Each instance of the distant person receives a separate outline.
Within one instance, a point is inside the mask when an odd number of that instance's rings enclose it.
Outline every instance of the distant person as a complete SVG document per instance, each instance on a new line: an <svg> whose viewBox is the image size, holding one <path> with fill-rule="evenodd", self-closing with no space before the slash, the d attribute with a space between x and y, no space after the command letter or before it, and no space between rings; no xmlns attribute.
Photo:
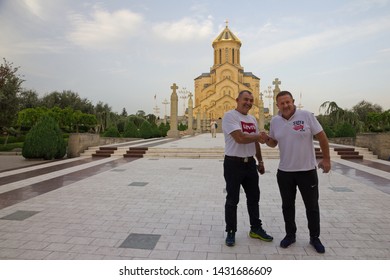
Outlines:
<svg viewBox="0 0 390 280"><path fill-rule="evenodd" d="M265 171L259 142L260 136L255 117L248 115L248 111L252 108L254 98L251 92L245 90L240 92L236 100L237 106L235 110L231 110L225 113L222 122L222 128L225 140L224 175L226 186L225 219L227 236L225 242L227 246L235 246L235 234L237 230L237 206L239 202L240 188L242 186L246 194L248 214L249 214L250 227L249 236L253 238L257 238L269 242L273 240L272 236L268 235L262 227L262 222L259 217L259 202L260 198L259 179L258 172L263 175ZM255 155L258 163L256 166Z"/></svg>
<svg viewBox="0 0 390 280"><path fill-rule="evenodd" d="M217 122L213 119L212 118L210 125L210 127L212 138L216 138Z"/></svg>
<svg viewBox="0 0 390 280"><path fill-rule="evenodd" d="M318 139L323 155L323 159L319 161L318 167L322 169L324 173L329 173L331 166L328 139L319 122L311 112L296 109L293 97L291 93L287 91L281 91L276 97L277 106L280 112L271 119L269 136L264 132L261 134L262 138L260 143L265 143L270 147L279 146L280 156L280 161L277 173L277 180L282 200L282 210L285 223L285 227L286 235L280 243L281 248L287 248L296 241L295 204L297 185L300 191L306 210L306 214L310 237L310 243L318 253L325 253L325 248L319 239L320 233L320 219L318 177L316 167L317 166L313 141L313 135Z"/></svg>

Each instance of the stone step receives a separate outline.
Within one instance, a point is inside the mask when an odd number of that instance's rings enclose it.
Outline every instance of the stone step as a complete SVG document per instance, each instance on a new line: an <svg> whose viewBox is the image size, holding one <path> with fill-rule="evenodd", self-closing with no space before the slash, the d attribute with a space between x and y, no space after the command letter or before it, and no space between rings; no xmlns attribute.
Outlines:
<svg viewBox="0 0 390 280"><path fill-rule="evenodd" d="M123 156L126 157L131 157L142 158L147 151L148 149L148 147L130 147Z"/></svg>
<svg viewBox="0 0 390 280"><path fill-rule="evenodd" d="M338 151L337 154L340 155L359 155L359 152L357 151Z"/></svg>
<svg viewBox="0 0 390 280"><path fill-rule="evenodd" d="M151 158L209 158L224 159L224 148L155 148L151 147L145 154L144 157ZM271 158L275 159L279 158L279 153L278 149L262 149L262 154L263 158Z"/></svg>
<svg viewBox="0 0 390 280"><path fill-rule="evenodd" d="M348 154L347 154L340 155L340 158L343 159L363 159L363 155L354 155Z"/></svg>
<svg viewBox="0 0 390 280"><path fill-rule="evenodd" d="M370 151L366 148L354 147L336 147L330 149L330 154L331 158L335 158L333 157L344 159L377 159L378 157L379 156L375 155ZM318 158L322 158L322 154L319 147L315 147L316 153L316 157Z"/></svg>
<svg viewBox="0 0 390 280"><path fill-rule="evenodd" d="M337 147L333 149L333 150L337 152L342 151L342 152L347 151L355 151L355 148L351 147L350 148L348 147Z"/></svg>
<svg viewBox="0 0 390 280"><path fill-rule="evenodd" d="M113 155L117 149L117 147L99 147L99 149L94 151L96 152L92 154L92 157L111 157L112 153Z"/></svg>
<svg viewBox="0 0 390 280"><path fill-rule="evenodd" d="M336 153L337 151L337 155L339 155L341 159L363 159L363 155L359 155L359 152L354 150L356 149L353 147L337 147L333 149Z"/></svg>
<svg viewBox="0 0 390 280"><path fill-rule="evenodd" d="M217 148L170 148L148 147L118 147L97 146L93 147L90 147L79 156L90 157L134 157L141 158L139 157L156 158L210 158L223 159L224 155L224 148L219 147ZM330 148L330 154L331 158L340 158L349 159L354 158L348 153L352 153L355 158L361 159L362 157L365 159L375 159L379 158L366 148L361 148L357 147L353 148L347 147L343 147L339 148ZM279 159L279 150L270 148L262 148L262 155L264 159ZM316 159L322 158L322 153L319 147L315 147ZM339 152L344 152L344 154L339 154Z"/></svg>

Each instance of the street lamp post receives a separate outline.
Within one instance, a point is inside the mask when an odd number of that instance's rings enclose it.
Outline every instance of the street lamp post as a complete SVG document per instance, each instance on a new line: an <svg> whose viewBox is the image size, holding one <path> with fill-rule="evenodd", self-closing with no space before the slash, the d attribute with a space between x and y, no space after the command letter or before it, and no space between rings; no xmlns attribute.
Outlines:
<svg viewBox="0 0 390 280"><path fill-rule="evenodd" d="M156 105L153 109L155 115L158 119L160 112L160 108Z"/></svg>
<svg viewBox="0 0 390 280"><path fill-rule="evenodd" d="M188 98L188 94L191 93L185 88L187 87L183 87L182 89L177 92L180 94L180 98L183 99L183 117L185 114L186 99Z"/></svg>
<svg viewBox="0 0 390 280"><path fill-rule="evenodd" d="M268 90L264 90L264 97L269 99L269 113L271 116L271 99L273 99L272 90L271 86L268 86Z"/></svg>
<svg viewBox="0 0 390 280"><path fill-rule="evenodd" d="M166 124L166 115L167 117L166 113L167 109L167 105L170 104L167 100L166 97L162 103L164 106L164 121Z"/></svg>

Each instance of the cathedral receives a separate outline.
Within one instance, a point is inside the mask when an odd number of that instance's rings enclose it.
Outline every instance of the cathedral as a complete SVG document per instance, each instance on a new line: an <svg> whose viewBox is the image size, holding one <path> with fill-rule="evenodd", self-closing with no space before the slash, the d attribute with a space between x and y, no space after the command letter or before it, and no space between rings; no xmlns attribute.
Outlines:
<svg viewBox="0 0 390 280"><path fill-rule="evenodd" d="M233 34L226 22L226 27L216 38L212 43L214 58L213 66L210 68L210 72L204 73L194 79L194 107L192 112L194 118L209 119L221 119L226 111L236 108L236 99L240 91L244 90L248 90L253 93L254 99L254 104L249 114L255 116L258 121L260 126L263 126L260 119L265 119L258 116L264 116L264 108L262 99L260 97L260 79L251 72L245 72L243 67L240 62L241 56L240 49L242 44L239 38Z"/></svg>

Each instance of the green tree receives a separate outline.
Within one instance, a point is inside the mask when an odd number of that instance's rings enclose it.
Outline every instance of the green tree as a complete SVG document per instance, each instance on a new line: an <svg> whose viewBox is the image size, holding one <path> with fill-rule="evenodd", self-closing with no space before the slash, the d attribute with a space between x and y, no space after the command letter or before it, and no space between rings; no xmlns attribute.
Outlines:
<svg viewBox="0 0 390 280"><path fill-rule="evenodd" d="M369 130L369 124L367 116L371 113L379 113L379 114L383 112L383 110L381 106L362 100L362 101L352 107L352 111L357 114L359 119L364 125L364 130L367 131Z"/></svg>
<svg viewBox="0 0 390 280"><path fill-rule="evenodd" d="M146 121L144 121L141 126L139 132L140 130L140 136L145 139L152 138L153 136L153 132L152 127L150 123Z"/></svg>
<svg viewBox="0 0 390 280"><path fill-rule="evenodd" d="M0 65L0 128L4 127L7 128L13 126L17 118L17 114L19 109L19 94L21 89L21 85L24 81L17 73L20 67L15 67L4 58L3 60L3 64Z"/></svg>
<svg viewBox="0 0 390 280"><path fill-rule="evenodd" d="M333 134L329 130L332 130L335 134L336 137L342 137L337 134L341 134L339 130L345 124L352 126L355 132L355 134L363 130L364 126L363 122L359 120L358 114L350 110L340 108L335 102L328 101L323 103L320 107L320 109L325 108L325 116L319 115L318 119L323 126L327 127L329 134Z"/></svg>
<svg viewBox="0 0 390 280"><path fill-rule="evenodd" d="M21 127L22 130L28 130L34 126L43 116L47 114L48 110L46 107L40 107L36 108L29 108L22 110L18 112L18 116L17 125Z"/></svg>
<svg viewBox="0 0 390 280"><path fill-rule="evenodd" d="M158 128L160 132L160 136L164 137L167 136L167 132L168 132L170 128L168 123L164 124L164 122L162 122L158 127Z"/></svg>
<svg viewBox="0 0 390 280"><path fill-rule="evenodd" d="M147 115L146 114L145 111L141 110L139 110L136 112L136 116L143 118Z"/></svg>
<svg viewBox="0 0 390 280"><path fill-rule="evenodd" d="M46 160L57 159L63 158L66 153L66 144L63 138L62 133L59 127L57 122L51 117L45 114L32 128L27 134L25 141L23 145L22 152L23 157L28 159L35 158L42 158Z"/></svg>
<svg viewBox="0 0 390 280"><path fill-rule="evenodd" d="M120 137L120 134L116 126L112 126L108 128L103 134L104 137Z"/></svg>
<svg viewBox="0 0 390 280"><path fill-rule="evenodd" d="M379 132L390 131L390 109L386 111L381 113L375 112L371 112L367 114L367 124L369 131L375 132Z"/></svg>
<svg viewBox="0 0 390 280"><path fill-rule="evenodd" d="M134 115L130 115L128 118L129 123L130 121L131 123L132 121L139 130L141 126L146 120L144 118Z"/></svg>
<svg viewBox="0 0 390 280"><path fill-rule="evenodd" d="M93 114L94 112L94 107L91 102L87 99L82 99L78 93L73 92L69 90L65 90L67 91L59 92L55 91L51 93L47 94L40 100L41 106L44 106L48 108L52 108L56 106L62 109L69 107L76 111L79 110L84 113Z"/></svg>
<svg viewBox="0 0 390 280"><path fill-rule="evenodd" d="M125 127L124 131L123 136L127 138L140 138L140 134L138 129L134 123L135 122L129 121L128 121L125 126Z"/></svg>
<svg viewBox="0 0 390 280"><path fill-rule="evenodd" d="M145 119L151 124L156 123L157 119L157 117L153 114L149 114L145 116Z"/></svg>
<svg viewBox="0 0 390 280"><path fill-rule="evenodd" d="M22 110L28 108L33 108L41 106L40 105L40 101L37 92L33 90L24 90L20 93L19 98L19 110Z"/></svg>
<svg viewBox="0 0 390 280"><path fill-rule="evenodd" d="M97 133L104 132L108 126L110 122L110 119L109 119L111 111L111 107L107 104L103 104L103 102L99 101L95 107L95 113L97 121L98 130Z"/></svg>
<svg viewBox="0 0 390 280"><path fill-rule="evenodd" d="M344 122L336 126L335 137L355 137L356 135L356 129L349 123Z"/></svg>
<svg viewBox="0 0 390 280"><path fill-rule="evenodd" d="M178 126L178 130L181 131L185 131L188 127L188 126L182 123L179 123Z"/></svg>
<svg viewBox="0 0 390 280"><path fill-rule="evenodd" d="M122 111L121 116L126 118L128 116L127 112L125 108L123 108Z"/></svg>

